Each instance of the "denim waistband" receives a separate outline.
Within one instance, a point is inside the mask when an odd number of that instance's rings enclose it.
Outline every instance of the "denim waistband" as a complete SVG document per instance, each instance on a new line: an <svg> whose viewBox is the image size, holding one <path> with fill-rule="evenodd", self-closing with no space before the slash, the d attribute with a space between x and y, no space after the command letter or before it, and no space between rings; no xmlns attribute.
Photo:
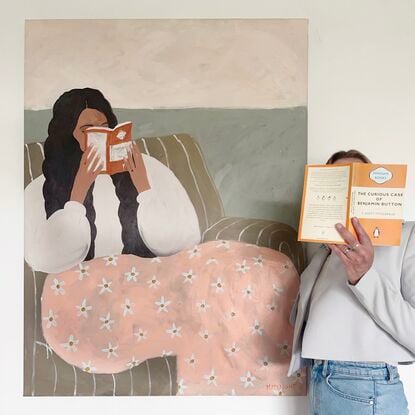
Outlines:
<svg viewBox="0 0 415 415"><path fill-rule="evenodd" d="M376 362L362 361L358 362L352 361L326 360L317 360L313 359L313 367L321 367L323 376L325 376L331 372L341 373L347 375L352 375L366 377L376 379L381 379L392 380L397 377L399 377L398 368L395 366L382 362Z"/></svg>

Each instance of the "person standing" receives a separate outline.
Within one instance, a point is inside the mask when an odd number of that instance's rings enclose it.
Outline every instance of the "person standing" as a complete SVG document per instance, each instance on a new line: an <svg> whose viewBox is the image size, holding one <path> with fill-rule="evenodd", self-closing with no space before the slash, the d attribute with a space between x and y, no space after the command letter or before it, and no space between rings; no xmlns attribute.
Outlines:
<svg viewBox="0 0 415 415"><path fill-rule="evenodd" d="M321 245L314 254L308 266L302 273L299 293L292 309L290 320L294 327L293 350L288 376L305 367L309 368L309 395L310 415L408 415L408 404L398 371L397 364L409 364L415 362L415 222L403 222L401 244L393 247L373 246L371 240L357 218L353 218L352 222L357 238L341 224L336 224L336 228L347 245ZM336 164L356 162L370 163L369 159L358 150L338 151L330 157L326 164Z"/></svg>

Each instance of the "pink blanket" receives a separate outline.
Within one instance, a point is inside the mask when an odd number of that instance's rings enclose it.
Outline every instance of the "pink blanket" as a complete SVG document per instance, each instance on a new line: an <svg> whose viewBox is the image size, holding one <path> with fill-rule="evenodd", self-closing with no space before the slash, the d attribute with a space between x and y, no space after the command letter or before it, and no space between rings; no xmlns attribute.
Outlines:
<svg viewBox="0 0 415 415"><path fill-rule="evenodd" d="M265 395L270 394L301 395L305 393L304 372L288 378L286 374L291 353L292 328L287 319L298 288L298 274L292 262L284 255L274 250L236 241L210 241L169 257L143 258L132 255L117 255L91 260L60 274L47 275L42 295L42 325L45 339L54 351L67 362L88 372L103 373L116 373L130 369L148 358L171 354L177 356L177 381L179 394L198 395L236 394L241 395Z"/></svg>

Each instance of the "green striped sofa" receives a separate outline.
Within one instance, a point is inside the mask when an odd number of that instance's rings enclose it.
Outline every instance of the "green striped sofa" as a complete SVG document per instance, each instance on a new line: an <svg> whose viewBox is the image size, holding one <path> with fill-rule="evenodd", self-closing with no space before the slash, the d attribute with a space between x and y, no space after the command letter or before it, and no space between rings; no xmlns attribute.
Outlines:
<svg viewBox="0 0 415 415"><path fill-rule="evenodd" d="M82 396L105 395L175 395L177 391L176 376L176 356L162 356L146 360L136 367L119 374L110 375L86 373L60 359L48 346L43 337L41 328L40 297L46 274L32 270L28 263L24 263L24 308L24 396ZM174 134L162 137L142 138L137 140L141 151L158 159L172 170L186 189L198 215L203 241L223 239L238 240L272 248L282 252L289 256L300 272L304 267L305 259L303 247L297 240L297 233L288 225L270 220L230 217L225 215L221 199L207 168L200 148L195 140L187 134ZM24 187L42 173L43 142L25 144Z"/></svg>

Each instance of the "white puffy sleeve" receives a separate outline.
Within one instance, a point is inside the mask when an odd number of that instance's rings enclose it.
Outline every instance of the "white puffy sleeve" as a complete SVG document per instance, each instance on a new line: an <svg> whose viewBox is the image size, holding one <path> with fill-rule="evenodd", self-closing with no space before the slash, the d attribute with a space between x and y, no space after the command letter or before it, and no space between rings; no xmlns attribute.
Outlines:
<svg viewBox="0 0 415 415"><path fill-rule="evenodd" d="M148 155L142 154L151 189L140 193L137 198L139 205L137 212L137 221L141 237L148 248L155 254L159 256L166 256L171 255L181 250L192 247L200 242L201 237L197 213L184 187L171 170L158 160Z"/></svg>
<svg viewBox="0 0 415 415"><path fill-rule="evenodd" d="M26 261L34 270L49 273L56 273L64 271L83 261L89 250L91 238L90 227L85 208L80 202L68 201L63 208L54 212L47 220L42 189L45 179L42 174L25 188L25 219L24 232L25 244L24 248Z"/></svg>
<svg viewBox="0 0 415 415"><path fill-rule="evenodd" d="M373 265L369 270L355 285L347 284L372 317L374 321L402 345L415 354L415 226L412 224L407 244L404 252L401 277L401 290L397 290L389 280L388 278L380 278L380 274L384 272L382 269L377 269Z"/></svg>

